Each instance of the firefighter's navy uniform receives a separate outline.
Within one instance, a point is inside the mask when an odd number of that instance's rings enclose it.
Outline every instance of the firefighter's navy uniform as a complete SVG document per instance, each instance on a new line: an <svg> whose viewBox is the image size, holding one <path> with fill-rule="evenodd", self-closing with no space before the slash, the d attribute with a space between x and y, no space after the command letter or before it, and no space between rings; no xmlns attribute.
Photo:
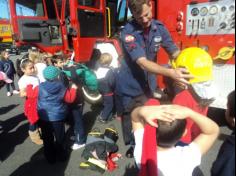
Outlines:
<svg viewBox="0 0 236 176"><path fill-rule="evenodd" d="M156 62L157 54L162 46L170 56L178 50L177 46L174 44L172 39L169 33L162 23L156 20L152 21L150 28L144 29L134 20L127 24L121 32L121 41L123 46L124 54L124 58L122 62L119 74L118 73L117 94L122 97L123 106L125 109L126 114L129 114L129 122L130 120L130 113L133 109L139 105L143 105L147 98L152 97L153 91L157 88L156 81L156 75L149 73L141 68L137 63L137 60L142 57L144 57L151 61ZM124 132L126 137L126 132L125 132L127 128L131 129L131 122L128 126L123 124ZM125 138L125 142L129 144L129 139Z"/></svg>

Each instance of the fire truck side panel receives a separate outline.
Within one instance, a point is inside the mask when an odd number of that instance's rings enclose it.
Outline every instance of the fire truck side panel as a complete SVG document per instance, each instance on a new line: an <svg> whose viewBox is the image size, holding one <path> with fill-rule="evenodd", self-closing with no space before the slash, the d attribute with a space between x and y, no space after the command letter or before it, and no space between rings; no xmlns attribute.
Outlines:
<svg viewBox="0 0 236 176"><path fill-rule="evenodd" d="M175 1L174 3L170 0L159 0L157 6L157 13L158 19L164 23L170 32L174 40L180 49L194 46L201 47L207 49L213 58L217 56L220 49L224 47L235 47L235 26L233 25L235 22L235 2L232 0L223 0L220 4L218 1L214 2L210 2L206 0L199 0L197 4L190 5L190 0ZM168 61L168 57L162 51L159 56L159 64L166 64ZM223 29L222 28L225 22L227 22L227 27ZM228 63L235 63L235 60L231 59ZM215 12L214 8L217 8L217 12ZM213 24L211 23L213 18ZM226 9L224 12L224 7ZM203 14L207 13L208 15Z"/></svg>
<svg viewBox="0 0 236 176"><path fill-rule="evenodd" d="M235 4L234 0L226 0L209 2L208 0L198 0L197 3L190 3L194 1L186 0L177 1L167 0L159 0L156 5L157 19L163 22L170 32L175 42L181 50L188 47L200 47L206 49L214 59L219 55L219 52L222 48L227 47L235 48ZM217 99L212 106L219 108L226 108L226 100L229 92L235 89L235 55L232 58L226 61L214 61L215 64L214 69L214 76L215 78L213 82L218 92ZM166 53L162 50L161 50L158 57L158 64L168 64L169 59ZM158 80L160 87L165 88L161 76Z"/></svg>
<svg viewBox="0 0 236 176"><path fill-rule="evenodd" d="M17 44L18 45L24 44L37 46L38 48L42 49L47 52L54 53L63 49L62 35L57 13L55 7L54 1L48 1L42 0L38 1L36 6L36 2L17 1L17 3L13 0L9 0L10 6L11 22L13 26L13 37Z"/></svg>

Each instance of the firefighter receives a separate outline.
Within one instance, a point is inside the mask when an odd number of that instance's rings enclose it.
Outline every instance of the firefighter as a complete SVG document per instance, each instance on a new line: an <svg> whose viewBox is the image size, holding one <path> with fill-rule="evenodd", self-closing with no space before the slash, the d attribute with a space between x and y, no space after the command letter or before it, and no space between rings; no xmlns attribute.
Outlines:
<svg viewBox="0 0 236 176"><path fill-rule="evenodd" d="M117 80L117 94L122 97L122 99L124 110L122 125L123 126L124 140L126 145L133 144L132 140L131 129L132 129L131 124L130 114L135 107L143 105L147 99L153 97L153 91L157 88L156 81L156 75L158 74L166 76L188 85L187 79L191 78L192 76L188 74L187 70L182 68L175 69L162 67L156 63L156 56L162 46L172 59L176 58L180 52L178 48L174 43L169 33L163 24L159 21L152 19L152 4L150 0L129 0L129 7L134 18L134 19L127 23L121 32L121 39L124 50L124 57ZM127 157L132 157L133 148L131 147L127 152Z"/></svg>

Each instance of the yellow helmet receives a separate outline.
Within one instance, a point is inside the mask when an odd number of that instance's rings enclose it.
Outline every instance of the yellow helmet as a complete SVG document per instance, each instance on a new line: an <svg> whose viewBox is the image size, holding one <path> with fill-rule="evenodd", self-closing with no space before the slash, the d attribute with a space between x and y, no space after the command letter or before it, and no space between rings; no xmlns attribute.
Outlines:
<svg viewBox="0 0 236 176"><path fill-rule="evenodd" d="M194 76L194 78L189 80L189 81L191 84L196 83L206 82L212 80L213 78L213 61L211 56L204 50L200 48L195 47L191 47L183 50L175 61L173 61L172 66L175 68L186 68L189 72L190 74Z"/></svg>

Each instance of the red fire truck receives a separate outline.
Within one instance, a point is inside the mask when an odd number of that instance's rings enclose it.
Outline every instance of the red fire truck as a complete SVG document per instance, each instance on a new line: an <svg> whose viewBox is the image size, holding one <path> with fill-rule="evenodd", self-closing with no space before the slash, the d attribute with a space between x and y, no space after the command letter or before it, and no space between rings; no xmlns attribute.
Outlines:
<svg viewBox="0 0 236 176"><path fill-rule="evenodd" d="M3 0L0 0L0 12L1 10L0 19L0 47L1 49L10 48L12 42L12 38L11 27L9 19L9 14L7 8L8 10L8 5L7 1ZM4 10L5 8L5 12L4 14Z"/></svg>
<svg viewBox="0 0 236 176"><path fill-rule="evenodd" d="M12 32L10 20L10 17L8 5L8 0L0 0L0 35L0 51L7 49L12 53L17 54L21 53L20 52L19 48L15 47L14 42L12 38Z"/></svg>
<svg viewBox="0 0 236 176"><path fill-rule="evenodd" d="M8 20L0 20L0 44L1 48L5 48L6 47L10 44L12 43L11 30L10 21Z"/></svg>
<svg viewBox="0 0 236 176"><path fill-rule="evenodd" d="M60 51L66 53L75 52L75 60L79 62L89 62L95 50L98 49L102 52L110 52L115 59L114 66L117 66L117 59L119 55L122 55L119 43L115 36L119 30L131 16L125 0L33 0L29 1L25 0L9 0L10 6L11 17L13 28L13 38L19 44L31 44L47 52L54 53ZM170 32L174 40L181 50L187 47L195 46L203 48L208 51L215 60L215 78L214 83L219 89L219 99L213 106L222 108L225 107L226 96L230 91L234 89L235 81L235 62L234 58L235 42L235 4L234 0L216 0L212 1L206 0L184 0L180 1L166 0L152 0L154 17L164 23ZM158 64L168 64L168 57L162 50L158 57ZM161 84L161 78L158 83Z"/></svg>

